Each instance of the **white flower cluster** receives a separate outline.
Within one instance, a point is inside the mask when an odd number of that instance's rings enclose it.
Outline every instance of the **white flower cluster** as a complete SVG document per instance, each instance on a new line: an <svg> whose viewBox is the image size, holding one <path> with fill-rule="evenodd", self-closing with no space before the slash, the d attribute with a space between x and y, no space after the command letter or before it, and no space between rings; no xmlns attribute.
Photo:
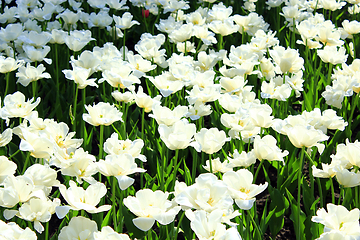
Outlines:
<svg viewBox="0 0 360 240"><path fill-rule="evenodd" d="M69 128L64 122L58 123L52 119L42 119L34 109L40 102L40 97L34 104L32 99L25 102L25 96L19 92L5 96L4 105L0 110L1 117L7 121L11 118L22 118L23 122L12 129L8 128L0 136L1 147L7 145L12 138L13 132L21 139L19 147L20 151L28 151L31 156L37 159L41 164L35 164L27 168L23 175L14 176L17 165L4 156L0 157L1 168L0 173L0 207L11 208L20 205L17 210L4 210L4 218L9 219L15 216L34 223L34 228L40 233L44 231L43 222L48 222L55 212L59 218L63 218L70 210L84 210L90 213L96 213L110 210L111 206L107 205L96 207L107 192L105 185L95 180L92 176L99 172L107 176L115 176L118 180L121 189L126 189L135 181L127 176L136 172L144 172L145 170L136 167L135 158L146 161L146 157L140 154L142 148L144 144L142 140L129 141L131 140L119 141L117 134L113 134L104 144L105 151L108 155L104 161L96 162L96 158L80 147L84 139L74 139L75 132L69 132ZM96 105L92 108L88 105L89 115L84 114L84 120L94 125L106 125L121 118L122 113L107 103ZM70 180L68 189L57 180L57 172L49 166L55 166L63 175L75 177L78 183L82 184L84 180L91 184L86 189L77 186L75 182ZM59 187L60 193L69 205L62 206L59 198L51 200L49 196L53 187ZM104 116L98 119L92 115L98 116L99 114ZM105 119L109 121L100 121Z"/></svg>
<svg viewBox="0 0 360 240"><path fill-rule="evenodd" d="M311 220L314 222L321 223L324 227L324 232L315 240L336 239L357 239L360 234L360 226L359 222L360 212L358 208L355 208L350 211L348 211L345 207L340 205L336 205L329 203L327 206L327 211L323 208L319 209L316 216L313 216Z"/></svg>
<svg viewBox="0 0 360 240"><path fill-rule="evenodd" d="M102 227L101 231L98 231L98 228L96 222L84 217L80 216L78 217L72 217L68 225L62 228L58 237L59 240L78 239L83 239L81 238L92 240L100 240L104 239L119 240L131 240L127 234L120 234L114 231L111 227L107 226Z"/></svg>
<svg viewBox="0 0 360 240"><path fill-rule="evenodd" d="M235 228L237 224L230 221L233 218L240 215L239 211L233 208L234 201L240 209L248 210L251 209L256 199L255 196L264 191L267 187L267 183L260 185L253 184L253 174L244 168L236 172L230 170L223 175L223 180L219 180L213 173L201 174L197 177L193 185L188 186L183 182L176 181L174 199L168 201L169 192L153 191L149 189L139 190L134 197L130 196L124 199L124 204L133 213L138 217L133 220L134 225L138 228L144 231L148 231L156 221L163 225L170 224L181 209L185 212L186 217L192 222L190 224L192 229L200 239L208 239L212 236L221 239L242 239ZM225 224L231 227L227 229Z"/></svg>
<svg viewBox="0 0 360 240"><path fill-rule="evenodd" d="M338 144L336 150L336 154L331 155L331 159L332 159L330 164L322 163L321 162L322 170L312 166L313 170L313 174L315 177L326 178L331 178L335 176L338 182L343 186L347 188L350 187L360 186L360 174L357 170L360 165L359 157L360 151L360 142L356 141L352 143L347 139L345 144Z"/></svg>

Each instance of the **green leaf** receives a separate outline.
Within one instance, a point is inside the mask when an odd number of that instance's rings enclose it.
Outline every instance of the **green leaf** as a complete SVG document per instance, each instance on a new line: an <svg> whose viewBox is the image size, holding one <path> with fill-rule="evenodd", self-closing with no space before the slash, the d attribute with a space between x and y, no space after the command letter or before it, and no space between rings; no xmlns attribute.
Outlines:
<svg viewBox="0 0 360 240"><path fill-rule="evenodd" d="M285 182L281 185L280 190L282 192L284 192L284 189L288 188L292 182L295 182L293 181L297 180L297 171L293 171L290 176L289 175Z"/></svg>
<svg viewBox="0 0 360 240"><path fill-rule="evenodd" d="M313 203L315 200L314 194L313 193L308 185L306 181L304 181L304 183L302 185L303 201L305 210L307 215L313 215L314 213L310 208Z"/></svg>
<svg viewBox="0 0 360 240"><path fill-rule="evenodd" d="M277 189L270 186L268 186L271 200L269 209L269 213L271 222L271 224L269 225L272 236L276 236L279 231L283 228L284 224L284 216L286 208L285 198L283 194Z"/></svg>
<svg viewBox="0 0 360 240"><path fill-rule="evenodd" d="M193 239L193 231L190 226L190 221L185 217L184 217L180 225L180 227L183 231L184 236L185 234L185 239L189 240Z"/></svg>
<svg viewBox="0 0 360 240"><path fill-rule="evenodd" d="M165 185L165 189L168 189L169 184L171 184L174 177L174 175L169 175L167 179L166 180Z"/></svg>
<svg viewBox="0 0 360 240"><path fill-rule="evenodd" d="M84 129L84 136L85 146L91 147L91 144L89 146L90 141L91 142L94 128L92 127L89 136L86 129L86 126Z"/></svg>
<svg viewBox="0 0 360 240"><path fill-rule="evenodd" d="M0 147L0 156L5 156L6 154L6 148L4 147ZM9 155L11 155L10 153Z"/></svg>
<svg viewBox="0 0 360 240"><path fill-rule="evenodd" d="M262 232L265 232L269 222L275 211L269 212L267 216L266 216L268 203L268 199L266 199L265 205L262 216L260 220L260 225L259 223Z"/></svg>
<svg viewBox="0 0 360 240"><path fill-rule="evenodd" d="M191 174L189 168L187 166L185 160L184 162L185 176L184 175L185 181L185 183L188 185L190 185L192 181ZM181 169L179 167L178 171L180 172Z"/></svg>
<svg viewBox="0 0 360 240"><path fill-rule="evenodd" d="M344 189L345 193L345 196L343 202L343 206L349 209L351 208L350 206L353 201L354 201L355 197L353 194L352 189L353 188L346 188Z"/></svg>
<svg viewBox="0 0 360 240"><path fill-rule="evenodd" d="M153 177L147 173L144 173L145 181L146 179L145 184L145 188L148 188L150 186L157 185L153 183L156 181L156 180L158 176L156 175Z"/></svg>
<svg viewBox="0 0 360 240"><path fill-rule="evenodd" d="M296 200L295 199L288 190L289 189L285 188L286 193L289 200L290 200L291 212L290 218L293 222L296 235L296 239L302 240L305 239L305 227L304 223L306 219L306 216L304 212L300 209L299 208ZM299 225L300 225L300 237L297 230ZM300 213L300 222L298 222L298 217Z"/></svg>
<svg viewBox="0 0 360 240"><path fill-rule="evenodd" d="M109 223L111 219L110 216L112 215L113 211L112 207L107 213L105 217L101 223L101 228L105 226L110 225Z"/></svg>

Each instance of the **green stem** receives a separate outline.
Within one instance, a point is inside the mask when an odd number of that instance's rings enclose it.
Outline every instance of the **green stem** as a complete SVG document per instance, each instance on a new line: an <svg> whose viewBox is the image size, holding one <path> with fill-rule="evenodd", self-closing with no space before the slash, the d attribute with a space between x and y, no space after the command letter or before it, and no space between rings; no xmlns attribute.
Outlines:
<svg viewBox="0 0 360 240"><path fill-rule="evenodd" d="M29 162L30 158L30 152L28 152L27 157L26 157L22 172L23 175L25 171Z"/></svg>
<svg viewBox="0 0 360 240"><path fill-rule="evenodd" d="M192 179L192 183L196 182L195 181L196 175L196 169L198 160L198 156L196 151L193 149L192 151L194 152L193 157L192 171L191 175Z"/></svg>
<svg viewBox="0 0 360 240"><path fill-rule="evenodd" d="M356 46L355 41L355 37L353 34L353 40L352 38L353 44L353 51L354 55L353 59L356 59Z"/></svg>
<svg viewBox="0 0 360 240"><path fill-rule="evenodd" d="M175 239L179 239L177 237L178 235L181 223L185 215L185 211L183 211L183 214L182 212L179 222L178 220L178 225L176 229L175 236L174 240Z"/></svg>
<svg viewBox="0 0 360 240"><path fill-rule="evenodd" d="M48 240L49 238L49 221L45 223L45 240Z"/></svg>
<svg viewBox="0 0 360 240"><path fill-rule="evenodd" d="M260 229L259 228L258 224L256 223L251 213L252 212L251 209L248 211L247 210L248 215L250 218L250 219L255 227L256 230L259 235L259 238L257 239L261 239L263 235Z"/></svg>
<svg viewBox="0 0 360 240"><path fill-rule="evenodd" d="M113 217L113 221L114 229L117 233L118 231L117 214L116 207L116 186L118 185L116 177L113 177L112 190L112 201Z"/></svg>
<svg viewBox="0 0 360 240"><path fill-rule="evenodd" d="M32 94L34 99L36 99L37 85L37 81L33 81L32 84ZM35 66L36 68L36 64L35 62Z"/></svg>
<svg viewBox="0 0 360 240"><path fill-rule="evenodd" d="M84 88L82 92L82 115L85 111L86 99L86 88ZM84 138L85 128L85 122L82 118L81 120L81 132L80 136L83 138ZM86 147L86 141L84 141L84 150Z"/></svg>
<svg viewBox="0 0 360 240"><path fill-rule="evenodd" d="M301 235L301 218L300 220L301 212L301 207L300 203L301 199L301 179L303 166L305 150L305 147L302 147L301 152L299 167L298 174L298 191L297 196L298 212L298 216L297 221L298 219L297 229L297 234L300 238Z"/></svg>
<svg viewBox="0 0 360 240"><path fill-rule="evenodd" d="M104 133L104 125L100 125L100 135L99 150L99 157L98 155L99 160L103 158L103 141L104 135L103 137Z"/></svg>
<svg viewBox="0 0 360 240"><path fill-rule="evenodd" d="M173 180L173 187L175 187L176 176L177 174L178 169L177 165L178 161L179 149L176 149L175 151L175 155L173 165L174 163L173 167L174 165Z"/></svg>
<svg viewBox="0 0 360 240"><path fill-rule="evenodd" d="M325 84L330 85L331 85L331 75L333 67L333 64L331 63L329 63L328 74L327 79L327 83Z"/></svg>
<svg viewBox="0 0 360 240"><path fill-rule="evenodd" d="M15 41L12 41L13 53L13 57L16 61L16 52Z"/></svg>
<svg viewBox="0 0 360 240"><path fill-rule="evenodd" d="M72 121L73 127L73 131L76 132L76 119L77 105L78 91L78 87L76 83L75 84L75 91L74 104L73 119L73 123Z"/></svg>
<svg viewBox="0 0 360 240"><path fill-rule="evenodd" d="M55 64L56 82L56 100L57 118L59 118L62 114L61 106L60 101L60 91L59 74L59 68L58 51L58 44L55 44Z"/></svg>
<svg viewBox="0 0 360 240"><path fill-rule="evenodd" d="M123 226L124 222L122 212L123 205L123 201L124 195L127 190L123 190L125 191L120 191L119 208L118 213L119 211L119 224L117 233L118 232L123 232Z"/></svg>
<svg viewBox="0 0 360 240"><path fill-rule="evenodd" d="M7 72L5 76L6 82L5 90L4 94L4 98L6 96L8 91L9 85L10 72Z"/></svg>
<svg viewBox="0 0 360 240"><path fill-rule="evenodd" d="M187 43L185 42L187 42L185 39L184 46L185 44L184 50L185 48L184 52L184 55L187 56Z"/></svg>
<svg viewBox="0 0 360 240"><path fill-rule="evenodd" d="M145 138L144 134L145 136L144 130L145 132L144 126L145 122L144 117L145 119L145 108L142 109L141 125L141 138L144 139L145 139ZM143 173L140 173L140 185L142 189L144 185L143 178ZM141 160L141 168L143 168L143 163Z"/></svg>
<svg viewBox="0 0 360 240"><path fill-rule="evenodd" d="M331 177L330 180L331 191L332 197L332 203L335 204L335 193L334 189L333 180Z"/></svg>
<svg viewBox="0 0 360 240"><path fill-rule="evenodd" d="M123 36L123 61L125 61L125 50L126 36L126 29L124 29Z"/></svg>
<svg viewBox="0 0 360 240"><path fill-rule="evenodd" d="M259 165L256 171L254 176L253 183L255 183L259 173L260 169L261 169L264 162L264 160L261 160Z"/></svg>
<svg viewBox="0 0 360 240"><path fill-rule="evenodd" d="M321 182L319 178L316 178L316 181L318 186L318 190L320 198L320 207L323 207L324 203L322 202L324 201L323 196L322 187ZM312 169L313 164L315 167L316 165L314 161L313 161L311 156L305 151L305 155L306 155L310 162L310 164L309 169ZM310 175L310 180L312 184L311 186L313 186L314 178L313 173L312 175L312 170L311 170Z"/></svg>
<svg viewBox="0 0 360 240"><path fill-rule="evenodd" d="M165 152L166 150L167 152L167 147L166 147L164 142L162 142L162 156L161 156L163 160L162 171L160 174L161 174L161 184L160 182L161 186L160 185L161 189L161 190L166 191L164 187L165 185L165 176L167 164L167 158Z"/></svg>
<svg viewBox="0 0 360 240"><path fill-rule="evenodd" d="M344 189L343 185L340 185L340 193L338 201L338 204L336 205L340 205L341 204L341 200L342 198L344 202L344 197L345 193L344 195Z"/></svg>
<svg viewBox="0 0 360 240"><path fill-rule="evenodd" d="M294 50L295 46L295 26L296 28L295 22L295 18L293 18L293 26L292 35L292 39L291 48L293 48Z"/></svg>
<svg viewBox="0 0 360 240"><path fill-rule="evenodd" d="M358 208L359 208L359 186L356 186L355 189L355 207Z"/></svg>
<svg viewBox="0 0 360 240"><path fill-rule="evenodd" d="M245 42L245 34L244 27L242 27L242 35L241 33L242 37L242 44L246 43Z"/></svg>
<svg viewBox="0 0 360 240"><path fill-rule="evenodd" d="M324 201L322 187L321 182L319 178L316 178L317 183L319 191L320 199L320 208L323 208L324 206Z"/></svg>
<svg viewBox="0 0 360 240"><path fill-rule="evenodd" d="M209 154L209 161L210 169L210 173L213 173L212 165L212 161L211 154Z"/></svg>
<svg viewBox="0 0 360 240"><path fill-rule="evenodd" d="M351 110L349 118L347 119L348 125L346 132L346 134L349 139L351 138L351 134L352 130L351 128L353 115L356 108L359 97L359 93L357 93L352 99Z"/></svg>
<svg viewBox="0 0 360 240"><path fill-rule="evenodd" d="M20 150L19 148L16 152L9 157L8 158L9 160L13 157L18 153L20 152Z"/></svg>

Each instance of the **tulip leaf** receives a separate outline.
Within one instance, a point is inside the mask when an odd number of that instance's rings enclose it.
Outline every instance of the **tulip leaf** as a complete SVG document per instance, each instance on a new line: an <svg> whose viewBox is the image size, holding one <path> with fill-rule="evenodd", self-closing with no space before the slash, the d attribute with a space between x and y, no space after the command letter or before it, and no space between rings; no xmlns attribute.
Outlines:
<svg viewBox="0 0 360 240"><path fill-rule="evenodd" d="M172 181L174 176L172 175L174 174L170 175L169 175L166 180L165 185L165 189L168 189L169 183L170 185Z"/></svg>
<svg viewBox="0 0 360 240"><path fill-rule="evenodd" d="M286 187L285 190L288 198L290 202L291 209L291 213L290 218L293 222L296 235L296 239L300 239L301 240L306 239L305 236L305 227L304 223L306 219L306 216L304 212L300 209L299 210L298 204L296 200L292 195ZM300 235L299 237L299 233L297 230L300 225ZM300 213L300 222L298 221L298 217Z"/></svg>
<svg viewBox="0 0 360 240"><path fill-rule="evenodd" d="M347 208L349 209L351 208L350 206L353 201L354 201L355 197L353 194L352 189L350 188L346 188L345 193L345 197L344 197L342 205Z"/></svg>
<svg viewBox="0 0 360 240"><path fill-rule="evenodd" d="M192 180L190 171L186 164L185 160L184 162L185 176L184 175L185 181L185 182L187 185L191 185ZM180 170L180 169L181 168L177 169Z"/></svg>
<svg viewBox="0 0 360 240"><path fill-rule="evenodd" d="M84 140L85 142L84 146L87 146L91 151L91 146L92 148L91 144L89 144L92 139L93 132L94 128L91 128L91 130L89 136L85 127L84 130Z"/></svg>
<svg viewBox="0 0 360 240"><path fill-rule="evenodd" d="M305 181L303 185L302 183L302 187L303 201L307 216L308 215L312 215L316 213L312 211L311 209L310 211L310 206L312 205L315 200L314 194L313 193L308 185L306 181Z"/></svg>
<svg viewBox="0 0 360 240"><path fill-rule="evenodd" d="M266 216L268 203L268 199L266 199L262 216L260 220L260 225L259 223L262 232L265 232L269 222L275 211L269 212L267 216Z"/></svg>
<svg viewBox="0 0 360 240"><path fill-rule="evenodd" d="M128 136L131 137L129 136L133 136L132 135L135 131L137 128L137 124L139 121L139 119L137 119L137 121L135 123L131 124L133 126L131 131ZM151 138L150 139L151 141Z"/></svg>
<svg viewBox="0 0 360 240"><path fill-rule="evenodd" d="M271 200L269 210L269 214L267 218L270 216L271 224L269 225L272 236L276 236L279 231L283 228L284 224L284 216L286 208L285 199L284 195L277 189L273 188L269 185L268 188L270 195Z"/></svg>
<svg viewBox="0 0 360 240"><path fill-rule="evenodd" d="M0 156L5 156L6 154L6 148L4 147L0 147ZM10 153L9 155L11 155Z"/></svg>
<svg viewBox="0 0 360 240"><path fill-rule="evenodd" d="M282 193L284 190L284 189L288 188L292 182L296 180L297 178L297 172L295 171L293 171L290 176L288 176L285 182L281 185L280 190Z"/></svg>
<svg viewBox="0 0 360 240"><path fill-rule="evenodd" d="M111 219L110 216L112 215L113 211L113 209L110 209L107 213L105 217L101 223L101 228L105 226L111 225L109 224Z"/></svg>

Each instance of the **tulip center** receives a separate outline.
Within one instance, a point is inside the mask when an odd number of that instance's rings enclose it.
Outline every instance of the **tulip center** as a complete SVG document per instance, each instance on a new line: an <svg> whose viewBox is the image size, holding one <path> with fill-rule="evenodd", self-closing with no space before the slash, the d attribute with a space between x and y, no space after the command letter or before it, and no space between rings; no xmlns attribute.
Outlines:
<svg viewBox="0 0 360 240"><path fill-rule="evenodd" d="M245 193L245 194L249 194L250 191L251 190L244 187L242 187L242 189L241 187L239 191Z"/></svg>
<svg viewBox="0 0 360 240"><path fill-rule="evenodd" d="M210 205L213 206L214 202L214 200L215 199L211 198L206 202Z"/></svg>

